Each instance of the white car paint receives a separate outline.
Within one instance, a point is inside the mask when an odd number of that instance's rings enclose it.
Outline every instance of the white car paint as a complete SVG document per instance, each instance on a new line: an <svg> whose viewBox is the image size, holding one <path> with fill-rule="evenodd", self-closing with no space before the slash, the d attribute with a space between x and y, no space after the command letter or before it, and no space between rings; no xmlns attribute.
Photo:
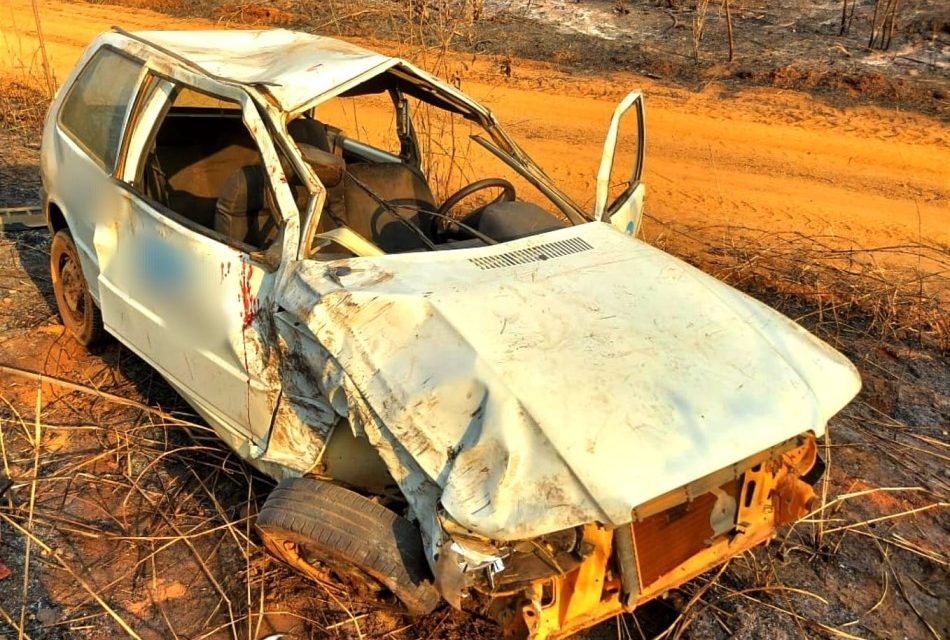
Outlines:
<svg viewBox="0 0 950 640"><path fill-rule="evenodd" d="M488 110L409 63L326 38L282 31L106 33L94 42L65 87L98 47L109 45L141 58L148 70L239 101L245 122L260 147L285 226L279 264L271 265L174 222L115 184L131 177L120 168L114 179L97 172L51 118L44 135L43 172L48 199L61 207L82 253L83 269L111 331L160 371L242 456L277 478L305 473L320 461L339 418L376 447L419 522L433 563L444 538L442 511L469 530L498 541L531 537L592 521L613 525L631 521L631 510L644 502L802 433L823 434L827 420L855 395L861 383L855 369L844 357L777 312L634 237L642 215L644 189L635 166L629 192L608 211L606 194L620 117L641 98L631 93L610 124L591 223L490 247L385 256L371 243L344 230L333 237L360 257L330 263L309 259L307 239L320 218L325 190L286 136L285 120L386 69L399 69L410 82L427 86L494 133L494 144L543 185L554 184L499 128ZM281 141L314 195L307 211L297 211L273 143ZM153 279L162 260L181 271L184 291L165 293ZM160 106L145 104L140 127L159 117ZM133 146L146 143L144 131L129 132Z"/></svg>
<svg viewBox="0 0 950 640"><path fill-rule="evenodd" d="M242 85L253 86L274 97L282 111L291 112L305 104L312 98L326 93L372 71L379 71L400 61L336 39L283 30L223 30L219 31L164 31L142 32L136 35L196 64L213 76Z"/></svg>
<svg viewBox="0 0 950 640"><path fill-rule="evenodd" d="M445 510L463 526L498 541L528 538L594 520L615 526L629 521L633 507L806 431L822 436L827 421L855 395L861 382L849 361L781 314L662 251L602 223L590 223L488 248L358 259L328 264L298 263L284 301L346 373L385 430L410 453L428 480L437 484Z"/></svg>

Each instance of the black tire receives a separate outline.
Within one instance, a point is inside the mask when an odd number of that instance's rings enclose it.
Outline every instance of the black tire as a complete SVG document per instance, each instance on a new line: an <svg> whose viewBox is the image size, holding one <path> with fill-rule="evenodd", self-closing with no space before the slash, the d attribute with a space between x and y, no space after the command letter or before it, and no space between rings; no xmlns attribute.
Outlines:
<svg viewBox="0 0 950 640"><path fill-rule="evenodd" d="M376 598L379 591L387 590L400 601L410 615L426 615L441 603L441 597L433 584L418 529L410 522L382 506L356 493L330 483L311 478L283 480L267 498L257 519L256 525L267 548L276 556L309 578L322 583L345 583L348 588L369 589Z"/></svg>
<svg viewBox="0 0 950 640"><path fill-rule="evenodd" d="M92 346L101 341L105 334L101 314L92 297L83 274L77 248L68 229L61 229L54 234L50 250L50 268L52 284L59 313L65 327L76 340L87 347Z"/></svg>

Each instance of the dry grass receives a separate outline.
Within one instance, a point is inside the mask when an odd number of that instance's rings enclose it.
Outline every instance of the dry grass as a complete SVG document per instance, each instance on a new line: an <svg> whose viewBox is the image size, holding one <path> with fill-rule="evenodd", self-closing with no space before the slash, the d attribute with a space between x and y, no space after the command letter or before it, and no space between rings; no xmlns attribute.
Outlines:
<svg viewBox="0 0 950 640"><path fill-rule="evenodd" d="M57 80L49 64L37 0L33 0L33 22L28 25L18 25L14 22L11 29L0 29L0 52L6 72L0 74L0 126L20 132L36 133L40 130L48 105L56 90ZM33 40L23 36L32 32L38 33L38 44L34 46L27 44Z"/></svg>
<svg viewBox="0 0 950 640"><path fill-rule="evenodd" d="M212 587L212 601L203 615L222 618L232 637L249 637L241 631L258 610L262 584L257 567L267 563L250 533L250 521L265 485L221 446L210 429L183 416L100 391L92 385L35 376L36 402L32 417L22 416L15 402L3 397L7 418L1 419L3 467L13 481L12 498L0 511L0 520L25 540L22 597L24 603L46 598L62 607L62 629L80 627L91 617L106 615L131 638L158 631L153 622L160 619L167 637L179 637L183 617L166 615L167 602L137 603L136 595L153 594L158 583L186 580L180 570L186 564L191 580ZM60 570L63 581L78 589L45 581L39 586L29 580L29 565L39 552L46 572ZM24 607L7 623L25 635ZM144 625L139 607L155 607L153 621ZM185 619L192 631L206 627ZM22 371L6 368L5 374L23 376ZM115 554L127 561L115 563ZM219 500L227 495L227 508Z"/></svg>
<svg viewBox="0 0 950 640"><path fill-rule="evenodd" d="M869 336L881 341L910 340L946 351L950 346L950 249L923 241L876 247L858 247L846 238L832 235L811 236L798 232L778 232L735 225L689 227L647 216L656 227L648 241L662 246L696 264L706 271L742 290L754 292L772 306L835 342L858 336Z"/></svg>
<svg viewBox="0 0 950 640"><path fill-rule="evenodd" d="M35 82L0 77L0 126L17 132L32 134L38 133L42 126L49 102L49 97L38 86Z"/></svg>
<svg viewBox="0 0 950 640"><path fill-rule="evenodd" d="M370 605L349 599L348 594L301 582L264 554L253 531L253 517L270 487L222 446L210 429L189 415L142 402L141 389L153 383L130 385L104 364L99 370L64 380L3 366L0 375L34 385L13 395L0 391L0 462L15 483L0 511L5 545L15 536L25 545L30 577L22 566L18 596L0 606L0 618L23 638L59 637L24 614L23 602L50 601L63 612L54 630L96 639L101 629L124 629L129 636L259 638L271 611L282 609L319 637L425 637L423 632L392 615L382 625ZM861 638L861 630L835 616L834 595L804 582L794 566L846 562L845 551L862 540L880 556L880 591L858 620L879 615L899 599L919 618L921 627L936 636L939 621L918 605L919 575L905 570L909 557L930 567L948 567L947 552L913 529L946 509L948 490L941 471L949 456L946 441L874 409L863 396L837 419L834 434L854 433L827 443L822 454L831 466L822 487L822 505L784 533L777 550L758 549L687 585L673 595L680 611L658 628L642 615L617 618L617 638L661 638L704 637L710 626L732 636L751 612L791 623L802 637ZM843 269L840 252L812 239L764 233L765 245L742 244L743 233L722 229L678 229L676 248L738 284L787 308L804 311L809 323L848 346L858 340L893 341L895 336L931 337L900 302L906 294L900 286L883 289L873 252L847 252L847 261L866 266ZM853 446L874 447L879 457L919 483L852 490L832 453ZM447 612L437 612L428 624L444 630L466 629L466 618L446 620ZM163 598L164 587L185 581L188 601ZM280 607L271 598L300 590L309 595ZM881 248L885 255L921 249ZM658 240L671 245L669 226ZM491 637L491 626L486 631L464 637ZM881 500L888 495L900 500L892 505Z"/></svg>

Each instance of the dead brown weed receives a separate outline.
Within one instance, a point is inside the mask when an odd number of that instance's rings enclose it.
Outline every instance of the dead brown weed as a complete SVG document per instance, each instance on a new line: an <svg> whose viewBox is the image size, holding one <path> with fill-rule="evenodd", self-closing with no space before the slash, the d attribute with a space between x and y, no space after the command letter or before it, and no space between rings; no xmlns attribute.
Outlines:
<svg viewBox="0 0 950 640"><path fill-rule="evenodd" d="M41 128L49 102L49 98L36 82L6 77L0 77L0 126L21 133L37 133Z"/></svg>
<svg viewBox="0 0 950 640"><path fill-rule="evenodd" d="M869 336L881 341L913 340L918 344L932 345L943 351L950 349L950 249L923 240L878 247L860 247L839 235L808 235L796 231L779 232L736 225L710 225L689 227L647 216L657 228L651 242L668 245L672 251L717 277L743 290L753 292L797 321L808 324L827 339L840 343L848 337Z"/></svg>

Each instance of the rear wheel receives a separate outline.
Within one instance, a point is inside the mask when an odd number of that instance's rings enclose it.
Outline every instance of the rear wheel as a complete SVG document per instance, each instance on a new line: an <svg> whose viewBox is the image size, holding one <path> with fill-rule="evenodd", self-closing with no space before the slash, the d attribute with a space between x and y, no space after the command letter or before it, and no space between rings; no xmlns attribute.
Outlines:
<svg viewBox="0 0 950 640"><path fill-rule="evenodd" d="M90 346L101 340L104 334L101 314L94 302L83 274L76 246L68 229L60 229L53 237L50 250L50 270L54 293L59 313L64 325L77 341L86 346Z"/></svg>
<svg viewBox="0 0 950 640"><path fill-rule="evenodd" d="M381 601L388 596L395 597L411 615L423 615L432 611L442 599L432 583L418 529L408 521L382 506L356 493L330 483L311 478L297 478L281 482L268 497L257 519L257 526L266 547L276 556L309 578L333 589L344 590L363 601Z"/></svg>

